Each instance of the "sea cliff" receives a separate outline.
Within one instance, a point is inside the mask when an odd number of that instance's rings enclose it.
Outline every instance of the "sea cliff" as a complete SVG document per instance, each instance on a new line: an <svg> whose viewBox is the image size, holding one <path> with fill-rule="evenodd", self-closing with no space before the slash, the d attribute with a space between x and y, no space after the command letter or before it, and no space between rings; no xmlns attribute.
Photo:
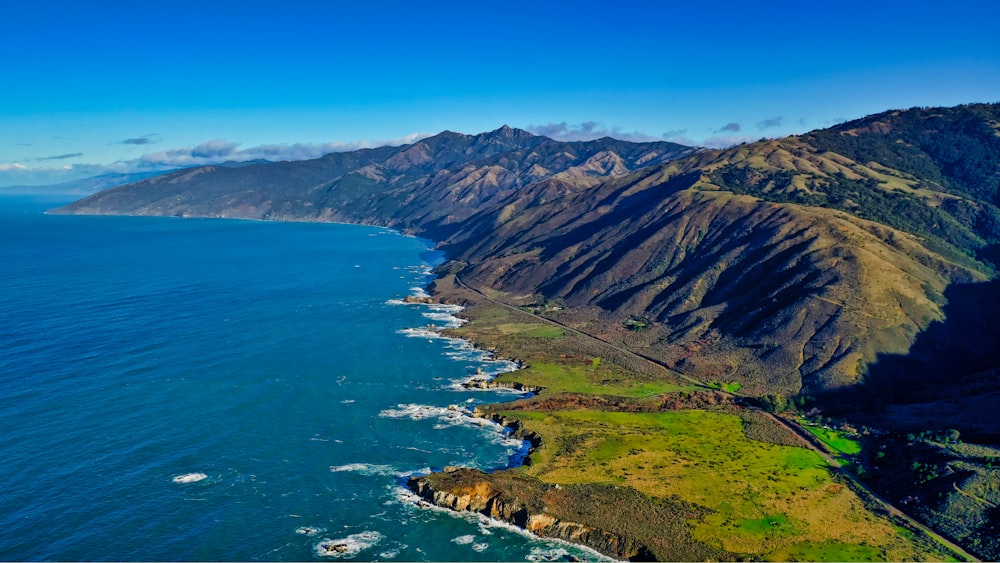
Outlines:
<svg viewBox="0 0 1000 563"><path fill-rule="evenodd" d="M554 513L550 504L562 494L572 494L572 490L563 492L558 485L549 485L528 477L505 473L488 474L478 470L462 468L449 468L445 471L422 477L410 477L408 486L429 503L452 510L475 512L517 526L542 537L556 538L584 545L616 559L639 561L649 561L657 559L647 546L633 538L586 523L563 518Z"/></svg>

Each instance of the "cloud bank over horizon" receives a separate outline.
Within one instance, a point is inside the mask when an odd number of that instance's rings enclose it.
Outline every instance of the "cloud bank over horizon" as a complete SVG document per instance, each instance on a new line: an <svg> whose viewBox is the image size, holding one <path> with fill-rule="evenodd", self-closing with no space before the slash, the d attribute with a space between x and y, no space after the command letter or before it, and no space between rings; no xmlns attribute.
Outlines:
<svg viewBox="0 0 1000 563"><path fill-rule="evenodd" d="M540 125L529 125L524 129L534 134L544 136L561 141L589 141L605 137L609 137L624 141L637 142L663 141L663 138L653 136L637 131L627 132L616 126L608 128L595 121L588 121L578 124L569 124L564 121Z"/></svg>
<svg viewBox="0 0 1000 563"><path fill-rule="evenodd" d="M105 164L95 163L74 163L57 166L46 165L34 166L29 163L80 158L84 153L68 153L60 155L40 157L19 162L0 163L0 187L23 185L37 186L52 185L105 174L167 170L232 162L241 162L257 160L278 161L288 161L314 159L332 153L384 146L396 146L412 143L432 135L427 133L413 133L399 138L373 141L277 144L259 145L243 148L241 143L218 138L192 146L187 146L145 153L135 159L121 160ZM122 140L116 144L147 145L157 142L152 135Z"/></svg>

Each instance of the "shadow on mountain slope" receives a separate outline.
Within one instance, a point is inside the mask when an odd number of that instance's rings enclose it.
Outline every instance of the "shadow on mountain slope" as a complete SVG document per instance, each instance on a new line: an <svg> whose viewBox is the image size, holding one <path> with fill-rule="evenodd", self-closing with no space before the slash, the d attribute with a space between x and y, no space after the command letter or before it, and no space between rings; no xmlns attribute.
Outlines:
<svg viewBox="0 0 1000 563"><path fill-rule="evenodd" d="M902 432L938 431L952 428L960 431L963 438L984 443L1000 444L1000 420L993 411L1000 402L1000 279L979 283L953 284L943 293L948 302L943 308L945 319L934 322L918 336L907 354L880 354L860 385L830 391L816 398L828 413L847 415L874 426Z"/></svg>

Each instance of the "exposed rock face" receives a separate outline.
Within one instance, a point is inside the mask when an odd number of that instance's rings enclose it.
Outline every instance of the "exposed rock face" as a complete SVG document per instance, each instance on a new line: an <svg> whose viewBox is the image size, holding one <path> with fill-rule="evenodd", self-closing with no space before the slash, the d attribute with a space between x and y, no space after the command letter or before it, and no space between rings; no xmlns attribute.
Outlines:
<svg viewBox="0 0 1000 563"><path fill-rule="evenodd" d="M463 388L476 389L509 389L527 393L537 393L542 390L542 387L525 385L518 382L499 381L491 380L474 380L462 384Z"/></svg>
<svg viewBox="0 0 1000 563"><path fill-rule="evenodd" d="M557 538L587 546L607 555L619 559L635 561L652 561L657 558L646 546L634 539L576 522L563 520L548 512L540 499L546 493L556 489L555 485L549 485L538 482L531 483L529 495L533 497L530 501L521 500L518 496L524 495L507 491L490 475L471 469L457 469L452 471L425 477L411 477L407 485L422 498L435 505L457 511L476 512L495 519L512 524L543 537Z"/></svg>

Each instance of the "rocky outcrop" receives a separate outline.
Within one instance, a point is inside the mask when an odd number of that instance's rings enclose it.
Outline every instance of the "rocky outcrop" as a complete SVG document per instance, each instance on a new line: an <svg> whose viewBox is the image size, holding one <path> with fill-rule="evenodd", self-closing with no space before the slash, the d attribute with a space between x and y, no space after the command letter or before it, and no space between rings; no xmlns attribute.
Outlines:
<svg viewBox="0 0 1000 563"><path fill-rule="evenodd" d="M475 512L519 527L542 537L556 538L587 546L604 554L618 559L634 561L651 561L656 559L655 555L642 543L632 538L582 523L565 520L549 511L543 500L547 493L558 489L558 485L550 485L526 478L514 478L507 476L501 481L495 476L471 469L450 468L445 472L423 477L410 477L407 486L423 499L437 506L457 511ZM510 490L511 480L519 481L517 490Z"/></svg>
<svg viewBox="0 0 1000 563"><path fill-rule="evenodd" d="M500 381L492 380L477 379L463 383L462 387L469 389L481 389L485 390L502 389L509 389L524 393L539 393L543 388L538 386L525 385L521 383L517 382Z"/></svg>

